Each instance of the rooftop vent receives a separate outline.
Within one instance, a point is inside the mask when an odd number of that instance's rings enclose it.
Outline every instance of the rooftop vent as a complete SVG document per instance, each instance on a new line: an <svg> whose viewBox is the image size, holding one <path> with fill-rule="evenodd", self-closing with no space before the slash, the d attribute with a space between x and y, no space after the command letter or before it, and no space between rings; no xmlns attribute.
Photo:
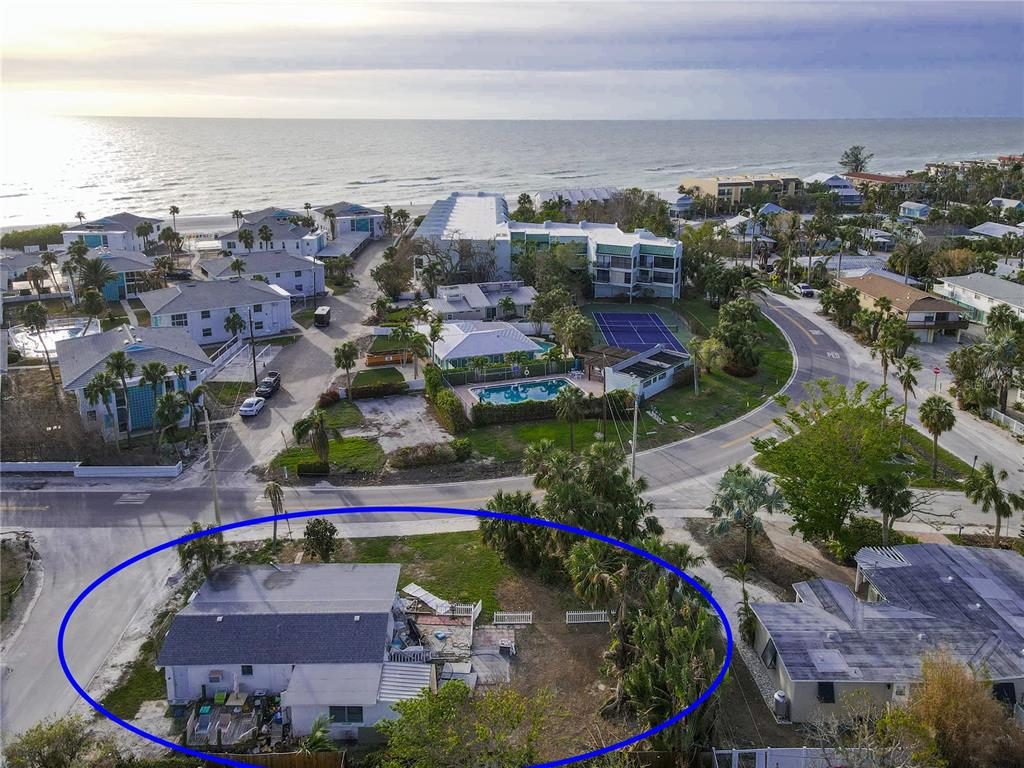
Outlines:
<svg viewBox="0 0 1024 768"><path fill-rule="evenodd" d="M947 583L952 583L954 580L954 576L950 575L947 575L942 578L943 581Z"/></svg>
<svg viewBox="0 0 1024 768"><path fill-rule="evenodd" d="M216 621L217 623L221 623L223 620L223 616L217 616Z"/></svg>
<svg viewBox="0 0 1024 768"><path fill-rule="evenodd" d="M355 623L360 621L360 615L355 615L354 618Z"/></svg>
<svg viewBox="0 0 1024 768"><path fill-rule="evenodd" d="M926 635L922 632L923 633L918 633L917 636L918 641L923 641L926 639Z"/></svg>

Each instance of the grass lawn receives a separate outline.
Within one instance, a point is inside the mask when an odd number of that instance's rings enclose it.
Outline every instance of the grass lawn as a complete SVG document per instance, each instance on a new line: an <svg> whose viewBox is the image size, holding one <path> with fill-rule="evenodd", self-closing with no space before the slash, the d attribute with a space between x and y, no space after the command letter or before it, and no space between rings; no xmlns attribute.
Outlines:
<svg viewBox="0 0 1024 768"><path fill-rule="evenodd" d="M7 620L9 611L21 587L29 566L28 553L13 540L3 540L0 555L0 622Z"/></svg>
<svg viewBox="0 0 1024 768"><path fill-rule="evenodd" d="M391 338L389 335L379 335L374 337L373 341L369 349L369 353L383 353L400 351L404 348L404 344Z"/></svg>
<svg viewBox="0 0 1024 768"><path fill-rule="evenodd" d="M350 437L340 441L334 440L330 442L329 461L333 469L370 473L378 472L383 466L385 461L384 452L376 441L358 437ZM278 454L273 460L271 466L278 469L287 469L290 474L295 474L298 464L318 461L315 453L309 446L303 445L290 448Z"/></svg>
<svg viewBox="0 0 1024 768"><path fill-rule="evenodd" d="M294 336L288 336L276 337L265 341L264 343L274 346L287 346L297 341L301 337L293 335Z"/></svg>
<svg viewBox="0 0 1024 768"><path fill-rule="evenodd" d="M101 700L101 704L115 715L124 719L131 719L136 717L142 703L147 701L166 699L166 683L163 672L154 668L156 657L155 642L151 638L143 644L138 657L134 660L124 676L114 688Z"/></svg>
<svg viewBox="0 0 1024 768"><path fill-rule="evenodd" d="M295 322L304 328L308 328L313 324L316 308L307 308L293 313L292 317Z"/></svg>
<svg viewBox="0 0 1024 768"><path fill-rule="evenodd" d="M244 399L252 394L254 387L251 382L247 381L243 382L212 382L208 381L203 384L213 396L221 405L230 406L240 402Z"/></svg>
<svg viewBox="0 0 1024 768"><path fill-rule="evenodd" d="M339 429L351 428L361 426L364 422L363 416L361 412L355 404L346 400L342 400L332 405L325 409L325 419L327 426Z"/></svg>
<svg viewBox="0 0 1024 768"><path fill-rule="evenodd" d="M758 328L763 337L761 363L757 374L748 378L737 378L718 370L701 376L699 396L694 396L692 384L673 387L651 398L643 409L638 429L640 451L701 433L727 422L764 403L786 383L792 371L792 355L781 332L763 316L759 321ZM528 444L545 437L555 439L558 445L568 448L568 427L555 419L509 425L497 425L473 429L467 436L480 454L506 460L518 459ZM677 301L676 306L701 336L717 322L717 313L704 300ZM616 420L609 416L608 439L625 443L633 427L628 414L617 414ZM577 442L584 447L593 441L593 432L600 430L600 422L596 420L576 425ZM659 413L665 424L660 424L647 414L652 408ZM639 311L645 311L650 305L633 305ZM623 305L613 305L622 311Z"/></svg>
<svg viewBox="0 0 1024 768"><path fill-rule="evenodd" d="M904 433L904 451L914 458L915 462L909 469L911 486L922 488L946 488L959 489L963 480L973 471L970 465L942 447L942 437L939 438L937 476L933 479L931 475L932 438L908 426Z"/></svg>
<svg viewBox="0 0 1024 768"><path fill-rule="evenodd" d="M361 370L357 372L352 381L353 388L384 383L400 383L405 380L403 374L397 369L393 367L382 367L377 368Z"/></svg>

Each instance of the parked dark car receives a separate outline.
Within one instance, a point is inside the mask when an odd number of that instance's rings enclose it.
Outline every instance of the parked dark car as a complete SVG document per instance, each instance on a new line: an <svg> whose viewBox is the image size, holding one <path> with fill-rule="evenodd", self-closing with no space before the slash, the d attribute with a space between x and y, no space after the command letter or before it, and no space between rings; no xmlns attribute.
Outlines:
<svg viewBox="0 0 1024 768"><path fill-rule="evenodd" d="M180 280L190 280L194 277L192 271L188 269L178 269L174 270L167 271L167 276L169 279Z"/></svg>
<svg viewBox="0 0 1024 768"><path fill-rule="evenodd" d="M281 373L276 371L268 371L265 377L261 380L254 393L257 397L270 398L280 389L281 381Z"/></svg>

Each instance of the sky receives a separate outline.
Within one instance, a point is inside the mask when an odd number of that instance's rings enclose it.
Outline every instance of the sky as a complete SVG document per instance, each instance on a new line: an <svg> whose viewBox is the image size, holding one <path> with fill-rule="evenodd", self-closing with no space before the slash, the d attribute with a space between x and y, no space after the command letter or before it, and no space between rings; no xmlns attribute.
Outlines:
<svg viewBox="0 0 1024 768"><path fill-rule="evenodd" d="M1024 117L1024 2L833 1L699 2L396 2L181 0L88 1L7 0L0 11L2 107L6 114L130 115L299 118L690 119L948 117Z"/></svg>

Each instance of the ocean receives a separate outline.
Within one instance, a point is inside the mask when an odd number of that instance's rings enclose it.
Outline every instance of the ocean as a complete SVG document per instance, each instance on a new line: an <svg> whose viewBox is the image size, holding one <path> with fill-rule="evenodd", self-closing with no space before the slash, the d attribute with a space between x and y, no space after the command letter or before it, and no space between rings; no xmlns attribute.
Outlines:
<svg viewBox="0 0 1024 768"><path fill-rule="evenodd" d="M143 215L166 215L170 204L180 207L179 229L188 232L228 227L232 209L252 210L269 205L297 208L347 201L376 206L385 204L417 210L452 191L532 192L570 187L636 186L671 195L682 176L774 171L799 175L838 170L838 158L848 145L863 144L875 155L868 170L901 172L934 161L992 157L1024 150L1024 119L954 119L769 121L477 121L142 118L49 118L33 120L4 117L0 197L0 226L4 229L46 223L70 223L78 210L91 217L127 210Z"/></svg>

